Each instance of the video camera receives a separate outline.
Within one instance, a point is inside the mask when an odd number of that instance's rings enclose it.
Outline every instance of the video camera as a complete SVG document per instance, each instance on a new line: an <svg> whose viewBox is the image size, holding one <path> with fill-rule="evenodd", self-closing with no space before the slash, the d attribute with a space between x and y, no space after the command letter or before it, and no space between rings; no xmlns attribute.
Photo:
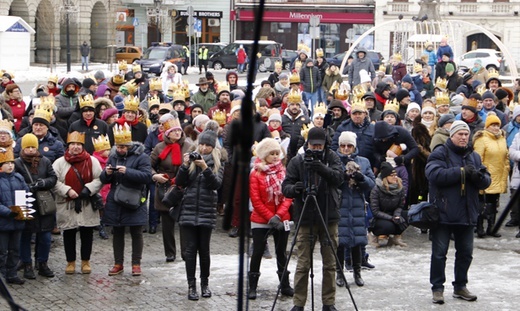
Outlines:
<svg viewBox="0 0 520 311"><path fill-rule="evenodd" d="M201 160L202 158L202 156L197 152L191 152L189 155L189 160L192 162L196 160Z"/></svg>
<svg viewBox="0 0 520 311"><path fill-rule="evenodd" d="M310 149L306 149L308 150L305 150L304 159L305 162L310 163L314 162L315 161L320 161L320 158L322 151L315 151Z"/></svg>

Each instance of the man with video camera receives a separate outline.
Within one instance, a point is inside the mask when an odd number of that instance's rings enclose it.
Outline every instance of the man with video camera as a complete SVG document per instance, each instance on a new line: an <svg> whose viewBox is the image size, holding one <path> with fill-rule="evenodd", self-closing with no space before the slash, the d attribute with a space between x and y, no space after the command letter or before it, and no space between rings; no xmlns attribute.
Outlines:
<svg viewBox="0 0 520 311"><path fill-rule="evenodd" d="M340 218L339 209L341 195L339 187L343 181L343 166L337 154L330 150L325 131L321 128L314 127L309 131L305 154L300 154L291 159L288 165L285 179L282 185L282 193L288 198L293 198L292 218L297 224L297 250L298 260L294 280L294 306L290 311L303 311L307 300L307 292L309 272L311 268L313 251L316 239L320 241L323 266L322 296L323 310L335 310L335 271L336 263L335 254L338 243L338 223ZM309 199L313 200L317 203L305 204ZM327 228L321 222L320 211ZM329 232L332 245L330 245L327 231Z"/></svg>

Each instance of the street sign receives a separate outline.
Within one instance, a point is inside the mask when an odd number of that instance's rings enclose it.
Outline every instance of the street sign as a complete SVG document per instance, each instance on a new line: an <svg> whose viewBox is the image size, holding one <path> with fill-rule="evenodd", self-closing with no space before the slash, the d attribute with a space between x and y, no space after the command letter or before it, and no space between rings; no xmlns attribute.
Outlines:
<svg viewBox="0 0 520 311"><path fill-rule="evenodd" d="M310 26L315 27L319 26L320 24L320 17L315 15L313 15L309 18L309 22Z"/></svg>
<svg viewBox="0 0 520 311"><path fill-rule="evenodd" d="M196 32L202 32L202 20L200 19L195 19L194 26L195 33Z"/></svg>
<svg viewBox="0 0 520 311"><path fill-rule="evenodd" d="M187 12L189 16L193 16L194 12L194 10L193 6L188 6L187 8Z"/></svg>
<svg viewBox="0 0 520 311"><path fill-rule="evenodd" d="M196 35L197 38L200 38L202 33L201 32L197 32Z"/></svg>

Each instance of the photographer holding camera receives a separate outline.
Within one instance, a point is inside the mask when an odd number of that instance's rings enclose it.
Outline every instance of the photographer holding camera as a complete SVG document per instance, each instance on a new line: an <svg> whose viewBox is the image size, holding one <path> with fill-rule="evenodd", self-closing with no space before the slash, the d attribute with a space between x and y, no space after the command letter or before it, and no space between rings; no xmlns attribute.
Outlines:
<svg viewBox="0 0 520 311"><path fill-rule="evenodd" d="M290 311L303 311L307 300L307 292L309 272L311 265L312 252L316 240L320 241L323 266L322 296L323 310L335 310L335 293L336 289L335 278L336 265L335 254L338 242L338 224L340 217L339 210L341 195L339 188L343 181L343 166L337 154L329 149L325 131L321 128L313 128L309 131L305 154L297 155L289 161L285 179L282 185L282 192L285 197L293 199L293 212L292 219L296 222L300 221L297 242L298 260L294 280L294 306ZM314 194L318 206L312 206L302 212L306 197ZM323 217L333 245L328 245L327 232L320 221L319 211Z"/></svg>

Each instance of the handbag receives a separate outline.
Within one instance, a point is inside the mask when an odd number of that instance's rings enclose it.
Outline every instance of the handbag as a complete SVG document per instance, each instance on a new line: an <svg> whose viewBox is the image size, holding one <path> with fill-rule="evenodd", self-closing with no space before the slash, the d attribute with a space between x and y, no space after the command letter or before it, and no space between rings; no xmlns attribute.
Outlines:
<svg viewBox="0 0 520 311"><path fill-rule="evenodd" d="M178 219L180 215L181 204L184 196L184 189L183 189L176 185L173 185L167 192L164 197L162 201L162 203L169 207L170 207L169 213L170 215L174 220L178 220Z"/></svg>
<svg viewBox="0 0 520 311"><path fill-rule="evenodd" d="M408 212L408 223L413 226L422 229L433 229L437 227L439 223L440 218L440 214L437 206L429 202L425 201L420 203L412 205Z"/></svg>
<svg viewBox="0 0 520 311"><path fill-rule="evenodd" d="M143 191L138 191L138 189L128 187L122 184L117 184L114 193L114 200L117 204L122 206L131 210L137 210L141 205L142 194L140 193Z"/></svg>
<svg viewBox="0 0 520 311"><path fill-rule="evenodd" d="M161 202L170 188L170 184L169 182L161 183L156 182L155 187L156 185L157 193L156 195Z"/></svg>
<svg viewBox="0 0 520 311"><path fill-rule="evenodd" d="M49 215L56 213L57 209L56 203L52 194L51 190L41 190L34 193L35 198L38 205L38 211L41 216ZM25 163L23 163L26 171L30 179L31 183L34 183L32 176L30 172Z"/></svg>
<svg viewBox="0 0 520 311"><path fill-rule="evenodd" d="M91 206L94 211L99 210L104 208L104 206L103 199L99 193L97 193L89 197L89 200L91 204ZM76 168L73 165L72 167L75 173L82 185L82 187L85 187L85 184L83 179Z"/></svg>

